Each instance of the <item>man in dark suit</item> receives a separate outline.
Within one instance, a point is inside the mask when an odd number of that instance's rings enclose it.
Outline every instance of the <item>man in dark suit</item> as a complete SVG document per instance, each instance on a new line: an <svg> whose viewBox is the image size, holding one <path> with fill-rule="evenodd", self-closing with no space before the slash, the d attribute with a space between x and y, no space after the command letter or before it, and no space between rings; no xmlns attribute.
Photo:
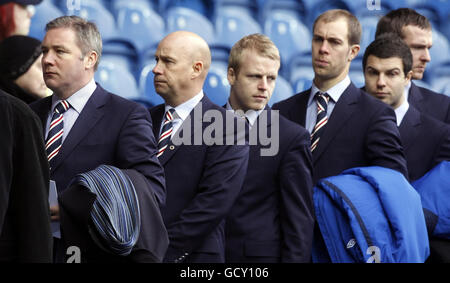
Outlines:
<svg viewBox="0 0 450 283"><path fill-rule="evenodd" d="M365 79L365 88L367 92L394 108L407 160L410 181L417 180L442 161L450 161L450 126L419 111L407 101L406 96L407 91L405 87L409 82L413 74L412 68L413 62L413 57L408 46L397 36L393 34L383 34L368 46L363 57L363 63ZM427 262L441 262L449 257L450 241L430 236L430 256ZM423 211L427 216L427 210Z"/></svg>
<svg viewBox="0 0 450 283"><path fill-rule="evenodd" d="M243 111L251 129L250 136L258 136L257 143L250 143L249 163L244 184L238 198L226 220L226 262L310 262L313 227L314 222L312 196L312 163L309 133L302 127L271 111L267 104L273 92L280 65L280 58L278 49L268 37L260 34L253 34L243 38L235 44L231 50L228 69L228 80L231 86L230 95L226 108L231 111ZM266 128L272 139L276 138L279 145L276 152L270 155L264 155L261 151L263 147L261 127Z"/></svg>
<svg viewBox="0 0 450 283"><path fill-rule="evenodd" d="M135 169L147 178L149 189L153 189L160 204L165 202L165 185L163 169L156 156L156 142L153 135L150 115L144 107L108 92L95 83L94 76L101 54L101 38L95 24L74 16L63 16L52 21L45 26L47 32L42 45L43 55L42 62L45 82L54 94L31 105L32 109L38 114L44 126L47 152L50 165L50 178L55 181L58 192L65 190L74 176L93 169L102 164L112 165L122 169ZM58 220L58 206L50 207L53 220Z"/></svg>
<svg viewBox="0 0 450 283"><path fill-rule="evenodd" d="M371 97L361 90L355 87L348 77L350 63L357 55L360 49L359 44L361 33L361 27L357 19L347 11L341 10L329 10L318 17L313 25L312 62L315 75L312 88L274 105L272 109L279 109L281 113L289 119L303 126L310 131L312 138L312 152L314 168L314 184L321 178L340 174L345 169L362 166L381 166L396 170L407 176L406 162L400 140L399 132L396 126L394 112L390 107Z"/></svg>
<svg viewBox="0 0 450 283"><path fill-rule="evenodd" d="M27 105L18 99L0 90L0 219L0 262L52 262L52 238L50 226L50 216L48 204L49 172L42 136L42 129L38 117L29 109Z"/></svg>
<svg viewBox="0 0 450 283"><path fill-rule="evenodd" d="M376 38L385 33L394 33L402 39L410 48L413 57L412 74L412 80L422 80L427 63L431 61L429 50L432 45L432 27L428 19L424 16L409 8L399 8L399 9L391 11L380 19L377 25L376 34ZM407 90L406 97L409 103L419 111L424 113L446 123L450 123L450 97L416 85L412 82L406 86Z"/></svg>
<svg viewBox="0 0 450 283"><path fill-rule="evenodd" d="M231 111L242 111L249 123L251 136L257 136L256 143L250 143L250 152L247 173L243 187L227 218L225 231L226 239L226 262L309 262L311 255L312 238L314 223L312 195L312 162L309 133L302 127L280 116L267 105L274 89L280 63L280 57L278 49L268 37L260 34L253 34L243 38L236 43L231 50L228 67L228 80L231 86L230 95L226 108ZM276 152L270 155L262 154L261 149L265 147L262 140L262 127L266 128L272 139L276 138L279 145Z"/></svg>
<svg viewBox="0 0 450 283"><path fill-rule="evenodd" d="M365 79L365 89L368 93L389 105L394 109L396 116L407 161L409 176L411 181L417 180L436 165L445 160L450 160L450 127L446 124L425 114L420 112L406 100L405 87L410 81L413 73L412 68L413 63L412 55L407 45L399 38L393 34L385 34L380 36L367 47L363 59L363 64Z"/></svg>
<svg viewBox="0 0 450 283"><path fill-rule="evenodd" d="M236 131L228 128L238 122L237 117L229 113L223 108L212 103L203 92L202 88L211 62L211 55L207 43L196 34L184 31L179 31L167 35L159 44L155 54L156 64L153 70L155 90L165 100L165 104L156 106L150 110L154 123L154 135L160 137L158 145L159 150L158 155L166 174L167 196L166 204L161 211L168 231L170 243L164 262L224 262L224 221L242 186L248 162L248 146L243 139L241 146L234 143ZM215 127L214 133L215 137L209 137L211 127ZM245 127L245 121L239 121ZM230 138L232 143L227 143Z"/></svg>

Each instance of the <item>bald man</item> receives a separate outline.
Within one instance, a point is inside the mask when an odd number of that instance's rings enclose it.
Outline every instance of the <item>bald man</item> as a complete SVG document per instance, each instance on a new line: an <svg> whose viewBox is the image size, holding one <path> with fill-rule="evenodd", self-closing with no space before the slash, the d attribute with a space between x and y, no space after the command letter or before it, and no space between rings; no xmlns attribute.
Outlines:
<svg viewBox="0 0 450 283"><path fill-rule="evenodd" d="M161 210L169 235L170 243L164 262L201 262L205 263L224 262L224 219L238 195L243 184L247 167L249 149L245 142L237 142L238 133L234 129L230 130L226 126L245 122L219 106L212 103L202 90L211 61L211 55L207 43L196 34L179 30L168 35L160 42L155 54L156 65L153 70L155 90L166 102L149 110L154 121L154 133L158 140L158 157L165 170L167 195L166 204ZM214 135L208 137L214 127ZM216 117L211 121L210 116ZM237 124L235 129L241 128Z"/></svg>

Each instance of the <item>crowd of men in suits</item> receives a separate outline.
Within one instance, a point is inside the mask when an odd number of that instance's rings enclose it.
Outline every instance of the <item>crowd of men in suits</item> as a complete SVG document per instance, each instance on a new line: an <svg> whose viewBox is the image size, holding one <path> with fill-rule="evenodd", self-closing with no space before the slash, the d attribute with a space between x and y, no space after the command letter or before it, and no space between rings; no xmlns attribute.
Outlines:
<svg viewBox="0 0 450 283"><path fill-rule="evenodd" d="M29 161L40 160L40 166L33 167L33 171L0 179L11 195L23 195L24 188L37 192L39 197L10 198L12 209L27 210L30 221L1 206L0 216L7 215L5 222L0 221L1 241L8 241L10 247L0 246L0 259L21 261L66 262L67 248L72 245L60 206L51 206L48 211L40 202L45 202L50 179L54 181L60 198L65 197L74 177L105 164L140 174L145 180L136 190L152 191L154 201L142 202L141 206L157 207L164 222L163 232L168 234L168 244L164 242L163 262L208 262L310 262L313 241L320 237L320 231L314 223L313 187L320 179L339 174L346 169L365 166L380 166L398 171L409 181L418 179L440 162L450 159L450 98L415 85L412 80L422 79L432 43L431 26L426 18L410 9L404 8L389 12L378 23L376 40L365 50L363 65L366 84L363 89L355 88L348 75L350 64L360 51L361 26L355 16L344 10L328 10L313 22L312 63L315 77L311 88L275 104L272 109L268 105L280 68L279 50L267 36L259 34L247 35L234 45L230 52L227 77L231 88L227 104L218 106L211 102L202 90L211 62L211 53L205 40L192 32L180 31L171 33L161 40L155 53L154 82L156 91L166 102L150 109L107 92L93 80L101 55L101 38L95 25L75 16L63 16L48 23L42 45L44 82L53 91L53 95L32 103L31 108L40 119L40 126L33 115L29 114L20 119L33 123L32 139L38 152L34 154L27 149L31 146L21 143ZM209 110L224 118L218 125L244 123L244 127L234 127L232 133L225 131L214 131L214 144L205 139L198 140L216 120L203 118ZM276 155L262 156L261 149L269 146L261 141L249 142L249 135L262 132L277 134L278 150ZM111 252L88 249L80 251L84 262L111 261ZM86 226L85 239L80 242L99 241L88 215L79 222ZM62 238L51 239L49 211L52 221L61 221ZM14 222L20 222L20 226L33 225L33 237L14 237L22 232ZM25 173L43 179L31 186L14 180L26 178ZM175 143L176 136L190 137L193 143ZM8 162L10 167L19 162L14 151ZM150 257L128 256L119 260L133 261ZM141 223L156 227L157 220ZM42 155L47 151L48 162L42 162ZM77 193L70 195L76 206ZM39 245L39 250L22 248ZM235 143L226 142L231 134Z"/></svg>

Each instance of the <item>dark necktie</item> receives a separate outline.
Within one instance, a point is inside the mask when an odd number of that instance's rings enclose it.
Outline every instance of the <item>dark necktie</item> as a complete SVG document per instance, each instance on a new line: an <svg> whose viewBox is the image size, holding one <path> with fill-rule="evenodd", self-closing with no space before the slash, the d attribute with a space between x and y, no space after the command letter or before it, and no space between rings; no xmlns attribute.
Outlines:
<svg viewBox="0 0 450 283"><path fill-rule="evenodd" d="M58 103L54 110L52 118L50 125L46 142L46 150L49 163L51 169L53 166L53 160L60 150L62 143L63 131L64 127L63 120L63 113L67 111L70 107L70 105L67 101L63 100Z"/></svg>
<svg viewBox="0 0 450 283"><path fill-rule="evenodd" d="M321 135L327 122L327 107L329 100L329 95L326 93L322 93L318 92L315 94L315 98L317 103L317 118L315 126L311 135L311 151L313 152L314 150L317 146Z"/></svg>
<svg viewBox="0 0 450 283"><path fill-rule="evenodd" d="M173 122L173 116L175 112L175 108L172 108L167 111L165 115L165 119L164 123L162 127L161 134L158 141L158 150L157 157L159 157L163 154L167 147L169 143L170 139L173 129L173 125L172 120Z"/></svg>

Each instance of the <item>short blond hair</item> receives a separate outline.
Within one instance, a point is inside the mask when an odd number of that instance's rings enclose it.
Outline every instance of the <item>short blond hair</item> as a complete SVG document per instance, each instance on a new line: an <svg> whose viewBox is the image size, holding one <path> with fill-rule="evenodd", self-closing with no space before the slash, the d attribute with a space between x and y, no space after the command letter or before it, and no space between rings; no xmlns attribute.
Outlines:
<svg viewBox="0 0 450 283"><path fill-rule="evenodd" d="M244 50L253 50L260 55L271 59L280 62L280 56L279 51L275 44L270 40L270 38L262 34L257 33L255 34L248 35L242 38L236 43L235 43L230 52L228 63L228 69L232 68L237 75L240 69L242 54Z"/></svg>
<svg viewBox="0 0 450 283"><path fill-rule="evenodd" d="M318 22L322 21L325 23L333 22L339 19L343 18L347 21L348 33L348 41L349 45L360 44L362 29L361 25L357 18L347 10L339 9L333 9L325 12L318 16L314 22L313 27L313 33L315 27Z"/></svg>

